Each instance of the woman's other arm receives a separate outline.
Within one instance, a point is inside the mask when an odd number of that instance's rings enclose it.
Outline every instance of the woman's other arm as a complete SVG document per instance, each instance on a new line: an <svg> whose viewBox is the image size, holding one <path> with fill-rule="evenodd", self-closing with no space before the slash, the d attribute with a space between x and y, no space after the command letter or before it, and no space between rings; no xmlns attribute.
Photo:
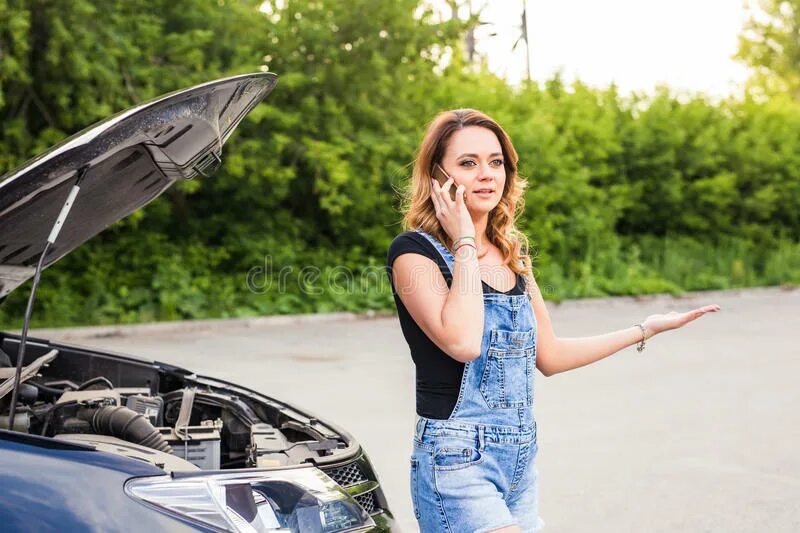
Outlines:
<svg viewBox="0 0 800 533"><path fill-rule="evenodd" d="M549 315L540 291L536 284L532 301L534 311L538 325L537 368L546 376L578 368L600 360L640 341L642 337L642 331L637 325L601 335L575 338L560 338L555 335ZM672 312L664 315L650 315L643 323L646 338L650 338L660 332L678 328L708 312L717 312L720 308L716 305L707 305L685 313Z"/></svg>

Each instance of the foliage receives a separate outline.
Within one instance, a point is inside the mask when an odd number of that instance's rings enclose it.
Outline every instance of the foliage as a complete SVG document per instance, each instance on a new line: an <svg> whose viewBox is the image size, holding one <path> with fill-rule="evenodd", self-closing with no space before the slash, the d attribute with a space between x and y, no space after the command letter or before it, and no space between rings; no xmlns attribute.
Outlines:
<svg viewBox="0 0 800 533"><path fill-rule="evenodd" d="M439 20L411 0L297 1L198 1L0 0L0 171L10 170L64 137L108 115L160 94L218 77L268 68L281 76L276 90L246 118L226 146L222 169L210 180L181 183L144 209L108 229L43 273L34 321L39 326L393 308L392 298L382 267L390 241L401 230L397 191L404 186L423 128L439 109L476 106L498 119L514 139L529 186L522 226L535 245L537 276L548 298L665 292L800 282L800 103L747 99L713 104L699 97L683 102L664 89L653 96L620 97L613 88L602 91L554 80L515 88L462 60L459 46L465 23ZM0 310L0 323L18 326L29 284L12 293Z"/></svg>
<svg viewBox="0 0 800 533"><path fill-rule="evenodd" d="M787 94L796 101L800 101L800 0L760 0L754 5L750 5L750 16L739 38L739 49L736 56L754 70L755 74L748 84L759 93L769 95Z"/></svg>

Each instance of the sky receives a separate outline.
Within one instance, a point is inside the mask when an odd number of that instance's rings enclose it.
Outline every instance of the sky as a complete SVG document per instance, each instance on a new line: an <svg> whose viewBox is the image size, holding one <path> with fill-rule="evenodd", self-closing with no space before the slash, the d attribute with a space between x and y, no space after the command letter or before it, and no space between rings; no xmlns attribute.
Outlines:
<svg viewBox="0 0 800 533"><path fill-rule="evenodd" d="M749 74L744 65L731 59L738 46L737 37L746 19L747 12L743 0L527 0L532 76L539 81L550 79L559 69L567 82L577 78L595 87L607 87L613 80L624 95L634 91L651 92L659 84L665 84L680 92L696 93L701 92L713 97L724 97L737 91ZM481 20L494 23L482 26L477 34L479 51L486 54L491 70L514 83L526 75L524 53L521 45L513 55L512 46L519 33L523 0L472 0L474 10L486 4ZM490 38L490 31L498 34Z"/></svg>

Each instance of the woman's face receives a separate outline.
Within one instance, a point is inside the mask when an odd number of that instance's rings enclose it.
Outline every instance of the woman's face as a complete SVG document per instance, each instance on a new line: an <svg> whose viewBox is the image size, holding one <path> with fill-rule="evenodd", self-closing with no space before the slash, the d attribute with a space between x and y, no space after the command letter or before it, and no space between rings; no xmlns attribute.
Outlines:
<svg viewBox="0 0 800 533"><path fill-rule="evenodd" d="M504 158L499 140L491 130L477 126L469 126L458 130L451 136L442 161L442 165L447 173L455 180L453 187L464 184L465 190L465 202L471 213L476 214L489 213L500 201L504 188L506 177Z"/></svg>

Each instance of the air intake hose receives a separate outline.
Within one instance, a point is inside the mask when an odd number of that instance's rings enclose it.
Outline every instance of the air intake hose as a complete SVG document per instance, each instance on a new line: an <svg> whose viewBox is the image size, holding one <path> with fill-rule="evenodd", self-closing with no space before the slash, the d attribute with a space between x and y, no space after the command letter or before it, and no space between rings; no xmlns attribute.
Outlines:
<svg viewBox="0 0 800 533"><path fill-rule="evenodd" d="M140 414L124 406L107 406L99 408L82 410L78 417L90 422L93 429L97 434L112 436L137 444L168 453L172 453L172 448L150 421Z"/></svg>

